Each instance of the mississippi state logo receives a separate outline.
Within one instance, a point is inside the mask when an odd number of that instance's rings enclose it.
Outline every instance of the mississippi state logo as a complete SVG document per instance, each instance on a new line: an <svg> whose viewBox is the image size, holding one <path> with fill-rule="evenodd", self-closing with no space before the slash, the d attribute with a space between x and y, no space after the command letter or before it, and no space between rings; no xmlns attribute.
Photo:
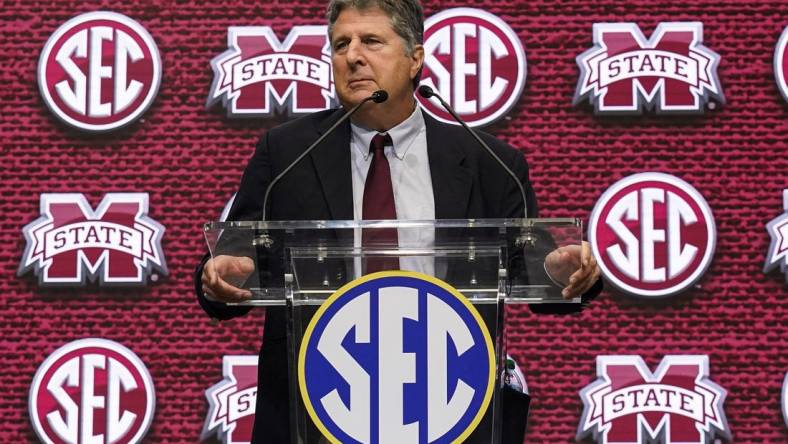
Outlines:
<svg viewBox="0 0 788 444"><path fill-rule="evenodd" d="M711 210L705 200L695 188L682 180L670 175L658 173L642 173L627 177L615 183L603 194L593 209L589 226L589 241L604 276L620 290L635 296L656 297L674 295L694 284L703 274L712 261L716 240L716 229Z"/></svg>
<svg viewBox="0 0 788 444"><path fill-rule="evenodd" d="M788 282L788 188L783 191L783 201L784 213L768 223L766 227L771 239L770 247L766 257L764 268L764 273L767 273L779 266L780 270L785 274L787 284Z"/></svg>
<svg viewBox="0 0 788 444"><path fill-rule="evenodd" d="M325 437L334 443L405 443L462 442L476 427L487 409L492 395L495 365L492 341L481 317L464 296L444 282L420 273L395 271L370 274L346 285L331 296L320 308L307 327L301 346L298 365L298 380L303 401L310 416Z"/></svg>
<svg viewBox="0 0 788 444"><path fill-rule="evenodd" d="M206 391L206 397L209 403L209 411L202 431L201 440L207 439L214 434L225 444L250 443L255 415L257 391L258 356L225 356L223 360L223 380Z"/></svg>
<svg viewBox="0 0 788 444"><path fill-rule="evenodd" d="M83 285L98 278L101 285L144 285L150 276L152 280L158 279L158 275L152 273L153 269L166 276L167 270L161 246L164 227L147 216L148 210L148 193L108 193L94 212L83 194L42 194L40 202L41 217L23 228L26 246L18 274L22 275L31 270L36 274L40 285Z"/></svg>
<svg viewBox="0 0 788 444"><path fill-rule="evenodd" d="M638 26L632 23L597 23L592 27L595 46L576 57L580 75L574 99L574 105L586 99L590 100L598 114L640 114L644 107L659 112L688 113L700 113L711 98L720 103L725 103L717 72L720 56L701 44L703 40L703 25L699 22L671 22L660 24L649 39L645 38Z"/></svg>
<svg viewBox="0 0 788 444"><path fill-rule="evenodd" d="M708 356L701 355L674 356L665 356L653 375L640 356L597 356L597 380L583 389L580 393L584 408L577 436L578 441L590 437L599 444L631 444L650 443L671 444L706 443L713 442L715 437L730 439L730 433L722 406L728 392L709 379L709 367Z"/></svg>
<svg viewBox="0 0 788 444"><path fill-rule="evenodd" d="M331 51L326 26L298 26L293 28L284 42L280 42L270 27L228 27L228 50L211 60L214 78L207 102L209 108L221 100L229 117L256 116L271 117L276 110L282 110L293 116L306 114L330 108L333 104L335 95L331 62Z"/></svg>
<svg viewBox="0 0 788 444"><path fill-rule="evenodd" d="M92 338L74 341L61 347L48 357L35 374L30 392L29 413L33 427L41 442L55 444L110 443L124 444L141 442L153 419L155 404L154 386L150 375L144 364L132 351L113 341Z"/></svg>
<svg viewBox="0 0 788 444"><path fill-rule="evenodd" d="M422 83L431 87L443 97L470 126L480 126L489 125L506 114L518 100L524 87L526 75L526 57L521 41L514 31L501 19L483 10L467 8L457 8L444 11L425 20L424 39L425 56ZM444 110L436 99L426 99L417 96L423 107L430 115L443 122L456 124L455 120Z"/></svg>
<svg viewBox="0 0 788 444"><path fill-rule="evenodd" d="M788 76L788 57L786 57L786 48L788 45L788 26L783 31L775 50L774 59L774 69L775 77L777 81L778 87L784 99L788 102L788 82L786 79Z"/></svg>
<svg viewBox="0 0 788 444"><path fill-rule="evenodd" d="M161 77L161 65L159 53L154 40L142 26L132 19L116 13L102 11L83 14L70 20L57 29L47 42L39 59L38 74L39 89L45 103L60 120L78 129L93 132L102 132L117 129L132 122L147 110L157 94Z"/></svg>

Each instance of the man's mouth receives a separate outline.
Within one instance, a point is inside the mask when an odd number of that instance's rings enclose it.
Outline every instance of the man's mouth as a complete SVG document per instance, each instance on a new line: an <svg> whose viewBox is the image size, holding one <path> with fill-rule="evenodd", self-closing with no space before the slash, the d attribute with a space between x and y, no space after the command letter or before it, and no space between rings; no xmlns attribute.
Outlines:
<svg viewBox="0 0 788 444"><path fill-rule="evenodd" d="M352 80L349 80L348 82L348 86L352 86L351 87L365 83L370 82L372 82L372 79L356 79Z"/></svg>

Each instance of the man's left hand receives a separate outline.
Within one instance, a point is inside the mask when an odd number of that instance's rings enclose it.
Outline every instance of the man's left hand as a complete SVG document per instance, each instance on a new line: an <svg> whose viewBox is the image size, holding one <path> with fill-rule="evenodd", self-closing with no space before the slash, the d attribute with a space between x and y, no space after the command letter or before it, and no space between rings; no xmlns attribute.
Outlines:
<svg viewBox="0 0 788 444"><path fill-rule="evenodd" d="M545 268L551 278L557 282L565 285L561 295L566 299L571 299L579 297L590 289L596 283L600 276L600 271L596 261L591 253L590 243L584 241L581 245L570 245L558 248L549 253L545 260Z"/></svg>

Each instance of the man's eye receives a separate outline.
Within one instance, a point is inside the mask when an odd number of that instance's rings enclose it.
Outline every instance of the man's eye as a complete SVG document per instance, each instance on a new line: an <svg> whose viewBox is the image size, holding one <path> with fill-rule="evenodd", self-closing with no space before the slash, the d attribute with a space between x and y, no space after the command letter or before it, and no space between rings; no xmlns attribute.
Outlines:
<svg viewBox="0 0 788 444"><path fill-rule="evenodd" d="M343 41L342 42L338 42L334 44L334 50L337 51L342 49L346 47L347 45L347 43Z"/></svg>
<svg viewBox="0 0 788 444"><path fill-rule="evenodd" d="M375 38L366 38L365 40L364 38L364 43L368 45L380 44L381 42L381 41Z"/></svg>

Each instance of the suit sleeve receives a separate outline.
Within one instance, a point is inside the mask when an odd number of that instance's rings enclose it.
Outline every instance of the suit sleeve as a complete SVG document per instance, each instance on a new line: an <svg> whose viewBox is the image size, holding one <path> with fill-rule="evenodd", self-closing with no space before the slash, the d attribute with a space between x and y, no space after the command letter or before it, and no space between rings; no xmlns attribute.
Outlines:
<svg viewBox="0 0 788 444"><path fill-rule="evenodd" d="M521 152L515 150L511 159L507 163L519 179L525 190L528 210L527 214L529 218L538 218L538 208L535 193L529 179L529 168L525 159ZM561 314L578 313L601 292L603 285L601 278L586 292L582 295L580 304L533 304L529 306L533 313L542 314ZM514 218L523 217L523 207L522 196L516 184L512 183L504 194L501 207L506 217ZM530 278L551 282L545 271L544 276ZM548 251L555 247L542 246ZM539 267L527 267L531 269L539 269Z"/></svg>
<svg viewBox="0 0 788 444"><path fill-rule="evenodd" d="M270 144L269 130L258 142L255 151L243 174L240 186L226 220L233 221L241 221L260 220L262 216L262 207L265 191L271 179ZM196 268L194 276L195 291L200 305L210 317L222 320L229 319L246 314L251 307L229 306L223 303L208 300L203 292L201 280L204 267L211 255L206 253Z"/></svg>

